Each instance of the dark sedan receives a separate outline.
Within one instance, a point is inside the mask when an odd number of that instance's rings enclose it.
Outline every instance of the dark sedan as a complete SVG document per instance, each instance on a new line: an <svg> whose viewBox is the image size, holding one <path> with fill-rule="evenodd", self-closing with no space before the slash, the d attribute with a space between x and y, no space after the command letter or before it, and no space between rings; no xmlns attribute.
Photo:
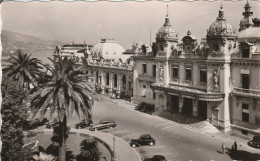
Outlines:
<svg viewBox="0 0 260 161"><path fill-rule="evenodd" d="M107 120L102 120L104 121L100 121L99 124L91 125L89 129L89 130L94 131L105 129L110 128L116 127L117 125L115 121Z"/></svg>
<svg viewBox="0 0 260 161"><path fill-rule="evenodd" d="M76 127L74 128L79 129L89 127L91 124L91 122L86 123L86 121L84 120L82 120L74 126Z"/></svg>
<svg viewBox="0 0 260 161"><path fill-rule="evenodd" d="M256 136L255 137L254 135L253 140L249 141L248 144L248 145L253 147L256 148L260 148L260 136L258 135Z"/></svg>
<svg viewBox="0 0 260 161"><path fill-rule="evenodd" d="M144 161L167 161L165 157L161 155L155 155L151 158L145 158Z"/></svg>
<svg viewBox="0 0 260 161"><path fill-rule="evenodd" d="M155 139L153 138L148 134L143 134L145 135L141 135L138 139L132 139L129 144L131 145L129 146L135 147L143 145L149 145L151 146L155 144Z"/></svg>

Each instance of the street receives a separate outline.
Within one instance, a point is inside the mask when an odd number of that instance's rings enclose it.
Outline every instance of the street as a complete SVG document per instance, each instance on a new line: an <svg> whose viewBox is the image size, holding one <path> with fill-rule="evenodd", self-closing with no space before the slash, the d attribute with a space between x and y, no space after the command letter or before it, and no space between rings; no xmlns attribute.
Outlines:
<svg viewBox="0 0 260 161"><path fill-rule="evenodd" d="M103 130L102 131L119 137L128 142L131 140L129 139L138 138L142 134L150 134L156 140L156 144L153 146L142 146L136 148L139 153L142 157L151 157L156 154L163 155L169 160L173 161L184 160L195 160L200 161L217 160L221 161L228 160L234 160L234 158L231 158L229 154L232 145L226 144L227 152L223 156L221 146L223 142L220 141L211 136L195 132L175 125L169 122L166 122L157 118L154 118L154 116L136 111L130 111L103 99L99 101L95 101L95 104L93 108L93 122L97 123L101 120L115 120L118 126L115 128ZM256 157L260 159L259 155L254 155L251 153L247 153L243 155L243 159L250 160L255 160ZM69 119L68 126L69 124L72 128L78 121L77 115L73 115L73 117Z"/></svg>

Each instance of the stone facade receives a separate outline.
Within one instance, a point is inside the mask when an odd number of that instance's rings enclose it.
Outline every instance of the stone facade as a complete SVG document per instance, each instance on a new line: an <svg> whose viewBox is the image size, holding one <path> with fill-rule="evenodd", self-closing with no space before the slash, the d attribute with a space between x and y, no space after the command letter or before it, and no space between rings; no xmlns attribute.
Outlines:
<svg viewBox="0 0 260 161"><path fill-rule="evenodd" d="M161 27L156 35L156 42L152 44L152 52L142 52L134 58L136 64L133 73L134 93L132 101L138 102L145 102L155 104L157 109L162 110L168 110L172 112L177 112L211 121L211 123L224 131L228 131L233 127L243 128L248 127L259 128L260 122L259 104L260 102L260 70L259 66L260 60L259 49L259 41L260 37L252 33L259 33L259 27L255 27L251 25L242 26L241 32L237 35L235 30L228 22L224 16L224 9L221 5L216 21L211 24L207 32L206 38L199 43L195 37L191 35L190 30L182 39L182 43L178 43L178 35L171 25L167 14L163 27ZM245 9L244 17L253 15L248 8L249 4L247 3Z"/></svg>

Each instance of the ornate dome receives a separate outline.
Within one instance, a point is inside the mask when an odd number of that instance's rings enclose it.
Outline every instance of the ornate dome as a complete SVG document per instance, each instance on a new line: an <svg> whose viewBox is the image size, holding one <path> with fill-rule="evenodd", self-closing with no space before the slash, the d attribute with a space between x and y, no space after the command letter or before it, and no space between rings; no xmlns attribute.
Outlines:
<svg viewBox="0 0 260 161"><path fill-rule="evenodd" d="M171 25L169 21L168 13L166 16L164 25L161 27L156 35L156 39L157 41L164 40L174 41L178 41L178 35L174 29Z"/></svg>
<svg viewBox="0 0 260 161"><path fill-rule="evenodd" d="M101 39L100 43L97 44L92 47L90 51L92 54L92 58L94 59L98 59L102 57L105 59L112 59L117 61L119 58L124 59L123 51L124 53L125 51L125 50L122 46L117 43L112 39L110 39L104 38L106 39Z"/></svg>
<svg viewBox="0 0 260 161"><path fill-rule="evenodd" d="M219 12L219 14L215 22L213 22L208 30L207 35L207 37L218 36L235 36L235 31L231 25L229 24L224 16L224 11L222 5L221 6Z"/></svg>

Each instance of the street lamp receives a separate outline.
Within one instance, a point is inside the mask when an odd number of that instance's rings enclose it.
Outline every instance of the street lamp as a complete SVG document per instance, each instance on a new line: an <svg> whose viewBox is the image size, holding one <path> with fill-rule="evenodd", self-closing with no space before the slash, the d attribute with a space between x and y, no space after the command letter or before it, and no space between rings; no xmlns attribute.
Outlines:
<svg viewBox="0 0 260 161"><path fill-rule="evenodd" d="M116 158L115 151L115 137L113 135L113 146L114 158Z"/></svg>

